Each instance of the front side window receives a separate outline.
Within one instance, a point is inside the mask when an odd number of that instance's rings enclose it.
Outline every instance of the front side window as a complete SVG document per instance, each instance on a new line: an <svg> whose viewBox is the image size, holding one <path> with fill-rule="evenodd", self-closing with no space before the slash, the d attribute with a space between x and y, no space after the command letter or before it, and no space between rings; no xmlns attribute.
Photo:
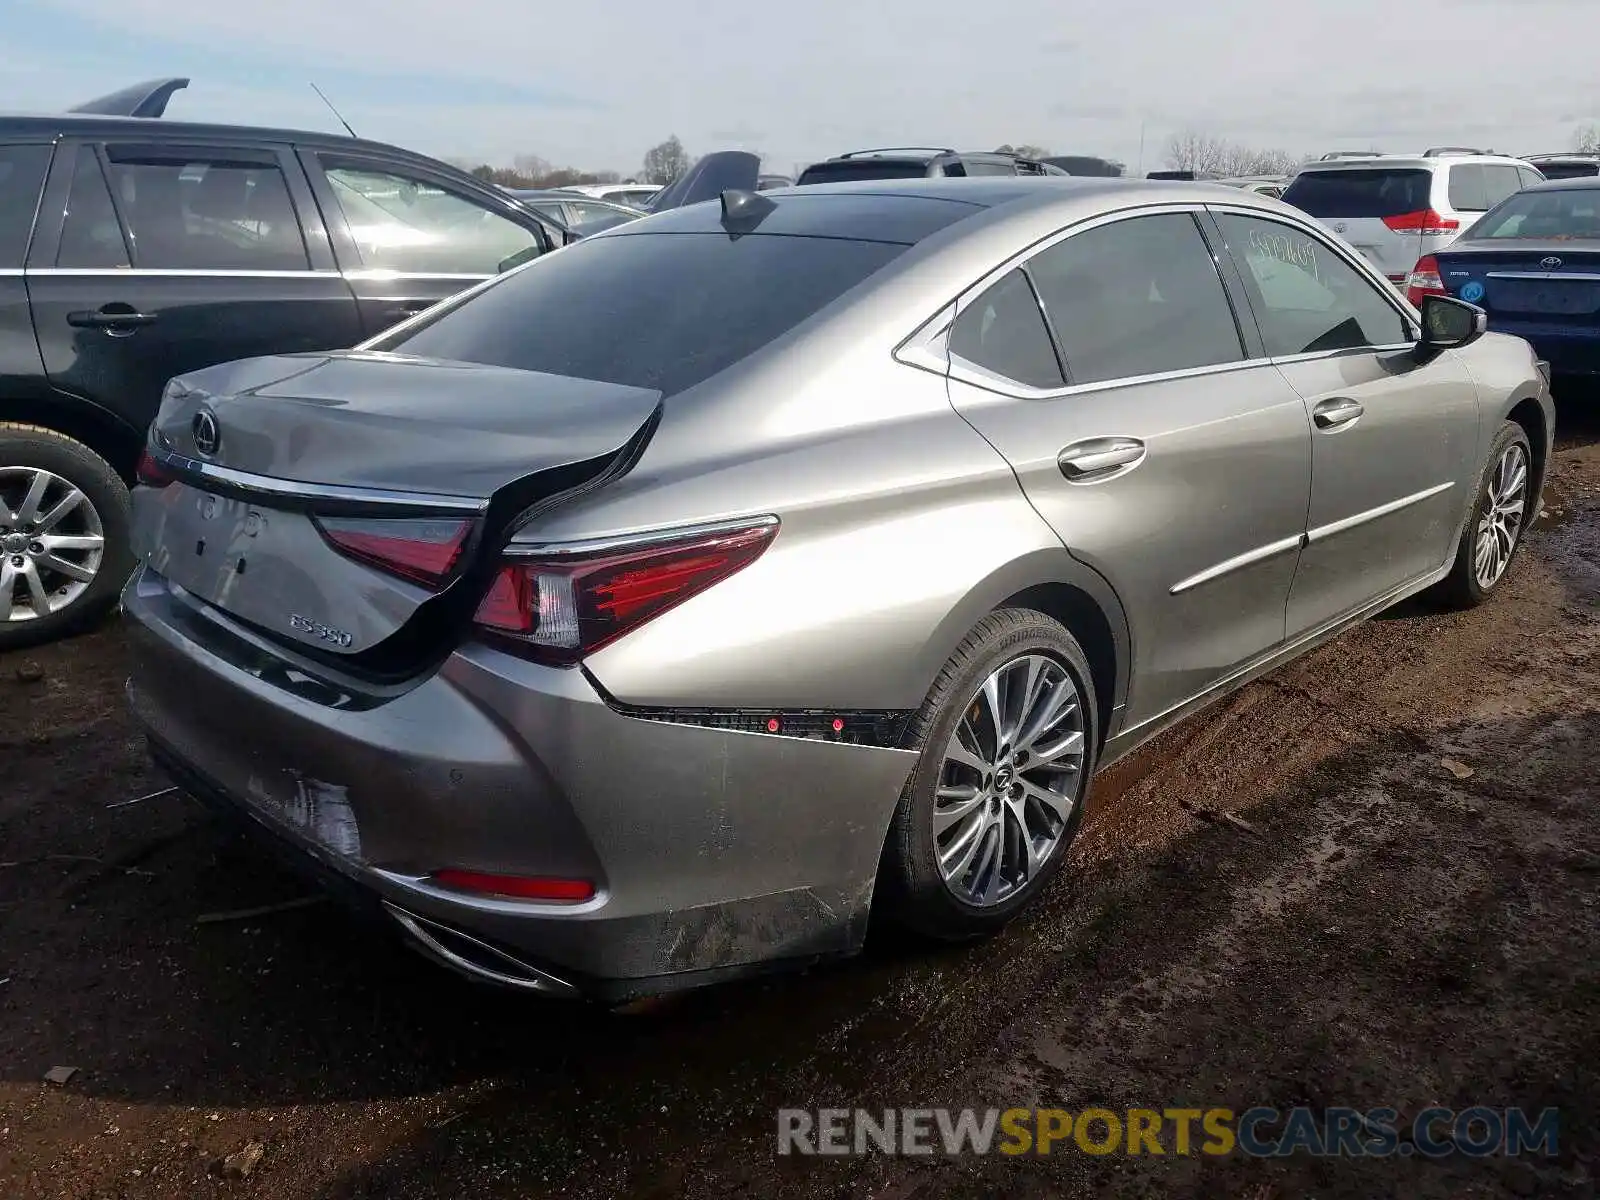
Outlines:
<svg viewBox="0 0 1600 1200"><path fill-rule="evenodd" d="M1363 347L1395 345L1410 340L1408 324L1375 285L1319 239L1290 225L1253 217L1219 213L1218 220L1231 253L1243 272L1269 356L1280 356Z"/></svg>
<svg viewBox="0 0 1600 1200"><path fill-rule="evenodd" d="M758 234L731 237L724 233L630 233L626 231L576 243L497 282L418 328L370 343L369 348L638 386L672 394L700 382L774 341L905 252L906 244L828 237Z"/></svg>
<svg viewBox="0 0 1600 1200"><path fill-rule="evenodd" d="M1511 165L1490 164L1483 167L1485 182L1487 204L1491 208L1522 189L1523 183L1517 168Z"/></svg>
<svg viewBox="0 0 1600 1200"><path fill-rule="evenodd" d="M126 242L98 158L91 147L82 146L77 149L66 215L55 265L64 268L92 269L103 268L113 269L128 268L131 262Z"/></svg>
<svg viewBox="0 0 1600 1200"><path fill-rule="evenodd" d="M0 267L13 268L22 266L29 242L32 225L40 194L51 159L51 148L46 144L0 146Z"/></svg>
<svg viewBox="0 0 1600 1200"><path fill-rule="evenodd" d="M1060 365L1033 289L1021 269L1013 270L962 309L952 329L949 341L950 354L996 375L1037 388L1060 388L1065 382Z"/></svg>
<svg viewBox="0 0 1600 1200"><path fill-rule="evenodd" d="M331 191L349 226L363 268L419 274L493 275L509 260L523 261L540 247L538 234L475 202L431 182L386 169L329 162L324 164Z"/></svg>
<svg viewBox="0 0 1600 1200"><path fill-rule="evenodd" d="M1075 384L1136 377L1240 361L1244 356L1237 323L1212 256L1191 215L1179 213L1124 219L1076 234L1036 255L1026 266L1059 340L1069 381Z"/></svg>
<svg viewBox="0 0 1600 1200"><path fill-rule="evenodd" d="M135 267L184 270L293 271L310 269L303 235L282 173L276 166L225 159L146 157L108 147L110 181L127 224Z"/></svg>

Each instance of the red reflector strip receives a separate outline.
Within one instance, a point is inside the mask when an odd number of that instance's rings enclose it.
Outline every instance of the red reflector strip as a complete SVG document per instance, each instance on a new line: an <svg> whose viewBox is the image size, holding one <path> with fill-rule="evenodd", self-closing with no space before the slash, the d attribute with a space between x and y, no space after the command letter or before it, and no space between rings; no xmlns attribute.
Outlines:
<svg viewBox="0 0 1600 1200"><path fill-rule="evenodd" d="M429 876L432 882L455 890L493 896L564 903L582 902L594 897L596 890L592 881L551 877L525 877L483 873L456 869L442 869Z"/></svg>
<svg viewBox="0 0 1600 1200"><path fill-rule="evenodd" d="M1438 233L1460 230L1460 221L1454 218L1447 218L1433 210L1428 209L1415 212L1382 218L1384 223L1391 231L1402 232Z"/></svg>

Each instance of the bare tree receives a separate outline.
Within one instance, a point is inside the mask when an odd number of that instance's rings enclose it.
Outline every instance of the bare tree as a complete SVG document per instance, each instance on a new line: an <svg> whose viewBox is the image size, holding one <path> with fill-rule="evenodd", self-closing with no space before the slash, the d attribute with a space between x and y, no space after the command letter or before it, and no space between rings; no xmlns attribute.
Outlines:
<svg viewBox="0 0 1600 1200"><path fill-rule="evenodd" d="M512 167L519 176L531 180L541 179L552 171L552 164L537 154L527 153L520 153L513 158Z"/></svg>
<svg viewBox="0 0 1600 1200"><path fill-rule="evenodd" d="M1600 126L1591 123L1581 126L1574 131L1572 139L1572 146L1574 150L1583 153L1592 153L1600 151Z"/></svg>
<svg viewBox="0 0 1600 1200"><path fill-rule="evenodd" d="M1167 144L1166 159L1169 168L1230 177L1289 174L1299 165L1300 158L1283 150L1253 148L1193 131L1186 131L1173 136Z"/></svg>
<svg viewBox="0 0 1600 1200"><path fill-rule="evenodd" d="M677 135L672 135L666 140L650 149L645 155L641 174L651 183L665 186L675 181L688 171L690 164L688 155Z"/></svg>

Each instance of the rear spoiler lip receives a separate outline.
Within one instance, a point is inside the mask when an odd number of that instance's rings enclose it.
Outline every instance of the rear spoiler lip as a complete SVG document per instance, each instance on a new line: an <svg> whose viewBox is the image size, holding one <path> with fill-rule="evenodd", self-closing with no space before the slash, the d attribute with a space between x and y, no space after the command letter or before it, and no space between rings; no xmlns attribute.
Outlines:
<svg viewBox="0 0 1600 1200"><path fill-rule="evenodd" d="M120 117L161 118L172 96L189 85L190 79L186 77L169 77L137 83L100 97L87 101L68 110L72 113Z"/></svg>

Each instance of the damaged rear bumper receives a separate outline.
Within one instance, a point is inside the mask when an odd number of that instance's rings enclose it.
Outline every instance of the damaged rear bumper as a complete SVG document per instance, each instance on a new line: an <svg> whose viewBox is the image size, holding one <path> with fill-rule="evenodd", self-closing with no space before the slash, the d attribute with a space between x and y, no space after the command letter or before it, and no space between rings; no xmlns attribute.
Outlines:
<svg viewBox="0 0 1600 1200"><path fill-rule="evenodd" d="M541 667L476 644L461 648L421 682L378 695L278 664L257 637L145 569L131 582L123 599L135 650L129 700L157 759L182 787L212 806L238 816L361 907L380 914L430 957L475 978L543 994L618 999L716 980L772 964L849 954L861 947L883 838L914 756L906 751L698 727L623 715L607 705L582 671ZM448 867L496 874L587 879L598 889L592 899L571 906L465 894L432 884L430 873Z"/></svg>

